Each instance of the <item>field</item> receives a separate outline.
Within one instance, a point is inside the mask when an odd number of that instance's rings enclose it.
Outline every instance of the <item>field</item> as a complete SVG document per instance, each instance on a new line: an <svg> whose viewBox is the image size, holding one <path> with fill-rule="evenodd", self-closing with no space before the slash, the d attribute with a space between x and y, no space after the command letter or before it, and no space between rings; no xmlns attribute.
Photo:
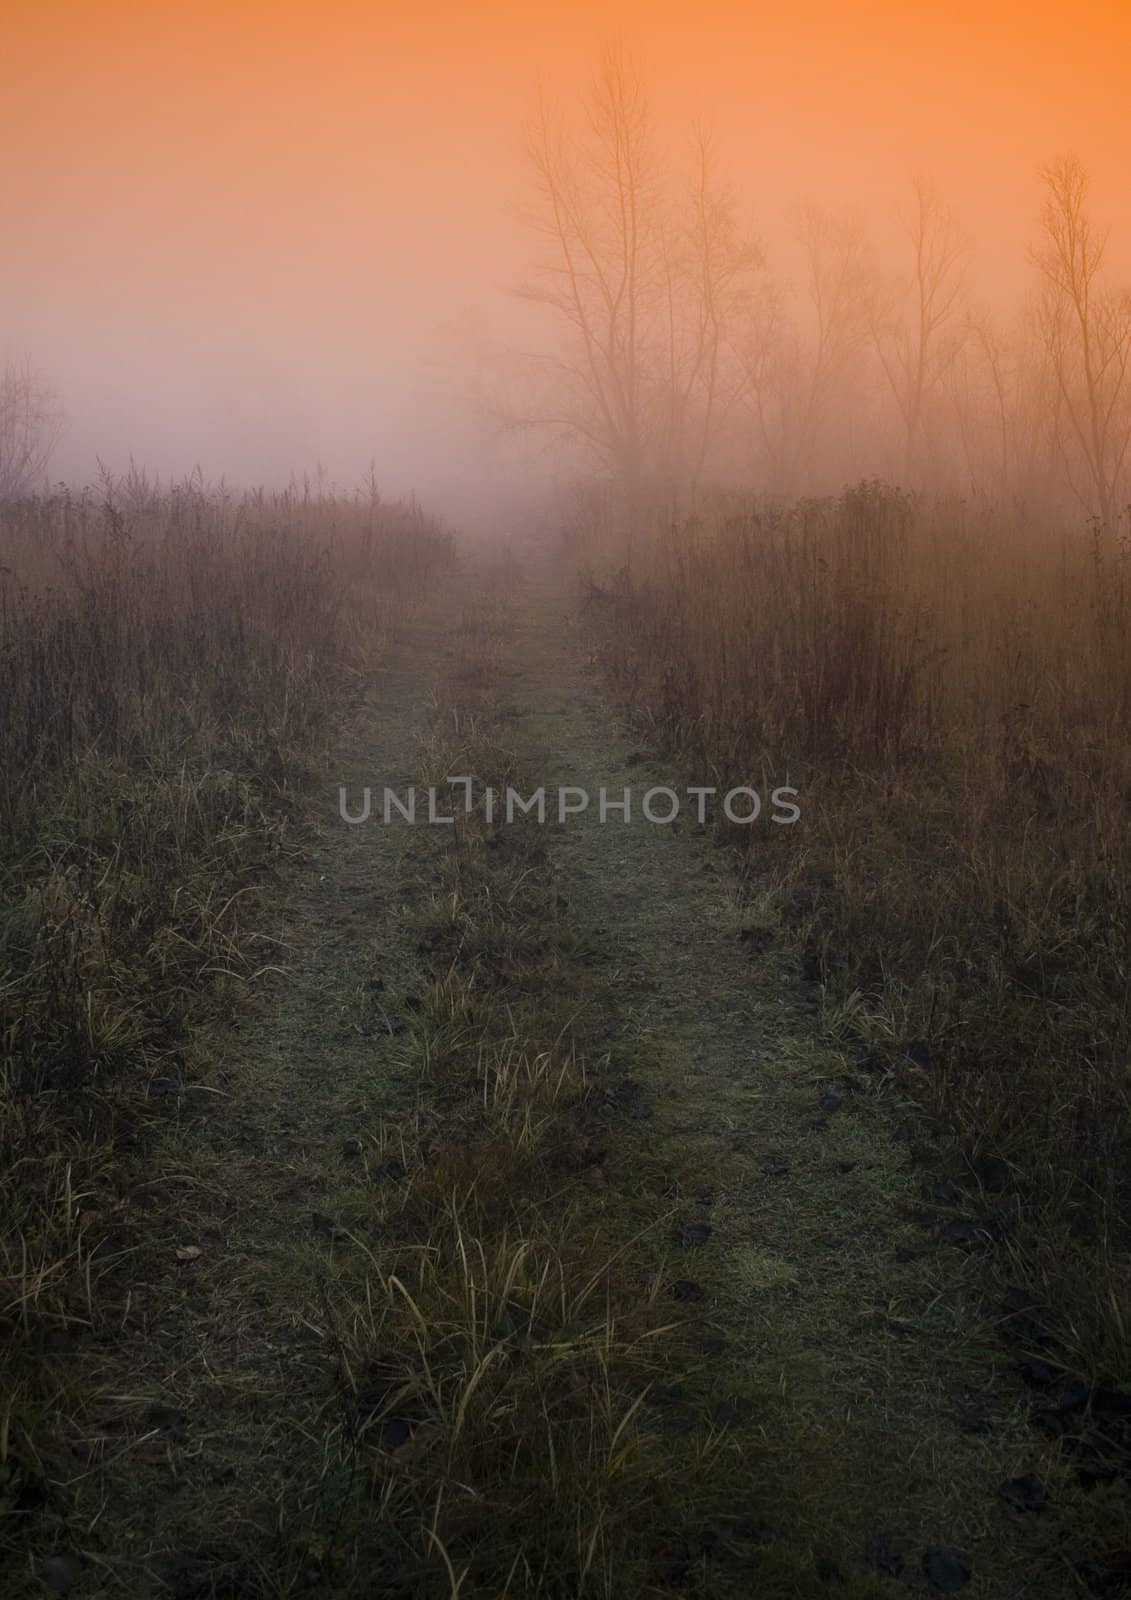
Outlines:
<svg viewBox="0 0 1131 1600"><path fill-rule="evenodd" d="M99 1595L812 1595L965 1586L996 1598L1120 1593L1125 1547L1126 1255L1127 601L1119 543L868 485L783 512L720 503L693 526L630 526L597 500L546 547L463 548L415 506L296 493L230 498L194 482L160 493L136 476L89 497L28 499L4 512L2 991L4 1184L0 1554L8 1593ZM797 789L800 824L744 826L686 810L670 827L487 811L484 791L682 785ZM469 774L474 802L447 826L346 822L338 790L446 786Z"/></svg>
<svg viewBox="0 0 1131 1600"><path fill-rule="evenodd" d="M773 919L797 946L807 975L820 985L826 1024L861 1059L937 1109L962 1142L956 1177L1010 1228L1013 1260L1041 1289L1064 1346L1095 1376L1128 1372L1128 953L1131 949L1128 831L1129 577L1126 536L943 500L919 499L867 482L835 499L802 503L782 515L738 504L637 547L634 561L581 524L572 542L598 590L598 612L616 617L602 650L614 683L648 736L693 774L710 773L722 788L737 782L791 783L800 791L804 827L747 833L743 872L768 892Z"/></svg>
<svg viewBox="0 0 1131 1600"><path fill-rule="evenodd" d="M276 947L257 926L262 893L293 860L295 794L358 697L360 676L391 608L451 559L449 538L412 508L277 495L227 499L192 481L162 494L134 475L93 497L26 500L0 512L0 729L4 758L0 814L0 1025L3 1094L0 1271L3 1328L2 1493L4 1550L21 1541L23 1522L51 1500L44 1452L59 1447L60 1417L79 1415L91 1395L99 1359L72 1359L75 1349L110 1346L139 1269L138 1198L163 1170L157 1150L199 1030L234 1016Z"/></svg>
<svg viewBox="0 0 1131 1600"><path fill-rule="evenodd" d="M933 1600L1131 1600L1131 213L1126 202L1129 0L735 4L274 4L40 0L0 20L5 248L0 254L0 1600Z"/></svg>

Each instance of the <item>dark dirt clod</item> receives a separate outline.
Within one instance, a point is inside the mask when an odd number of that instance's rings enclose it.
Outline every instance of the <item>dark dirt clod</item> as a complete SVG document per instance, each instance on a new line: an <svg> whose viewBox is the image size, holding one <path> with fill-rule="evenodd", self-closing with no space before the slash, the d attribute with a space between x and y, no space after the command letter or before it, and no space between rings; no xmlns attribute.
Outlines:
<svg viewBox="0 0 1131 1600"><path fill-rule="evenodd" d="M45 1587L53 1593L66 1594L81 1581L83 1574L83 1560L77 1555L70 1552L59 1552L46 1557L40 1565L40 1578Z"/></svg>
<svg viewBox="0 0 1131 1600"><path fill-rule="evenodd" d="M712 1229L709 1224L701 1222L695 1222L684 1225L677 1233L676 1238L678 1243L687 1247L698 1247L704 1245L711 1235Z"/></svg>
<svg viewBox="0 0 1131 1600"><path fill-rule="evenodd" d="M914 1065L923 1069L929 1069L933 1063L931 1051L926 1041L919 1039L908 1042L904 1047L904 1053L907 1059Z"/></svg>
<svg viewBox="0 0 1131 1600"><path fill-rule="evenodd" d="M1068 1381L1061 1390L1058 1397L1058 1407L1063 1411L1081 1411L1086 1408L1092 1395L1089 1385L1082 1379L1075 1378Z"/></svg>
<svg viewBox="0 0 1131 1600"><path fill-rule="evenodd" d="M1131 1394L1112 1385L1102 1384L1093 1391L1091 1398L1093 1409L1097 1414L1107 1417L1131 1417Z"/></svg>
<svg viewBox="0 0 1131 1600"><path fill-rule="evenodd" d="M1060 1438L1072 1432L1076 1426L1070 1412L1054 1408L1045 1408L1034 1411L1030 1419L1033 1425L1050 1438Z"/></svg>
<svg viewBox="0 0 1131 1600"><path fill-rule="evenodd" d="M928 1185L928 1199L939 1205L956 1207L962 1203L964 1196L963 1192L959 1185L950 1179L942 1179Z"/></svg>
<svg viewBox="0 0 1131 1600"><path fill-rule="evenodd" d="M964 1434L974 1437L988 1437L995 1431L990 1417L982 1410L974 1406L958 1408L955 1414L955 1419L960 1429Z"/></svg>
<svg viewBox="0 0 1131 1600"><path fill-rule="evenodd" d="M156 1405L147 1412L147 1420L150 1425L166 1433L174 1443L186 1443L188 1438L188 1416L183 1410Z"/></svg>
<svg viewBox="0 0 1131 1600"><path fill-rule="evenodd" d="M380 1430L380 1447L386 1450L396 1450L405 1444L411 1436L412 1424L410 1420L400 1416L391 1416L382 1422Z"/></svg>
<svg viewBox="0 0 1131 1600"><path fill-rule="evenodd" d="M667 1588L684 1588L689 1583L692 1554L686 1544L681 1543L661 1553L656 1562L656 1578L660 1585Z"/></svg>
<svg viewBox="0 0 1131 1600"><path fill-rule="evenodd" d="M999 1325L999 1332L1004 1339L1012 1343L1039 1348L1050 1348L1056 1342L1051 1334L1043 1325L1030 1315L1024 1312L1017 1312L1006 1316Z"/></svg>
<svg viewBox="0 0 1131 1600"><path fill-rule="evenodd" d="M938 1237L941 1243L964 1249L977 1249L1002 1240L1009 1230L1006 1219L996 1214L987 1215L953 1219L942 1224L938 1231Z"/></svg>
<svg viewBox="0 0 1131 1600"><path fill-rule="evenodd" d="M1102 1600L1122 1600L1131 1589L1131 1552L1121 1551L1094 1562L1088 1562L1078 1569L1088 1588L1088 1592Z"/></svg>
<svg viewBox="0 0 1131 1600"><path fill-rule="evenodd" d="M1056 1384L1062 1377L1061 1371L1041 1358L1030 1356L1021 1359L1017 1364L1020 1375L1029 1386L1037 1388L1049 1388Z"/></svg>
<svg viewBox="0 0 1131 1600"><path fill-rule="evenodd" d="M1041 1510L1047 1503L1047 1493L1041 1480L1032 1472L1006 1481L999 1488L999 1494L1009 1504L1019 1510L1026 1511Z"/></svg>
<svg viewBox="0 0 1131 1600"><path fill-rule="evenodd" d="M326 1215L314 1211L311 1215L311 1223L313 1231L335 1242L347 1241L349 1237L348 1231Z"/></svg>
<svg viewBox="0 0 1131 1600"><path fill-rule="evenodd" d="M835 1088L829 1087L819 1093L819 1105L825 1112L833 1112L840 1108L844 1101L844 1093Z"/></svg>
<svg viewBox="0 0 1131 1600"><path fill-rule="evenodd" d="M1011 1167L1000 1157L984 1157L975 1164L975 1174L982 1187L987 1193L1000 1194L1009 1188L1012 1178Z"/></svg>
<svg viewBox="0 0 1131 1600"><path fill-rule="evenodd" d="M904 1264L919 1260L932 1253L934 1247L930 1245L908 1246L904 1245L897 1247L894 1253L894 1258L897 1263Z"/></svg>
<svg viewBox="0 0 1131 1600"><path fill-rule="evenodd" d="M637 1080L630 1078L625 1078L610 1086L605 1092L606 1098L621 1104L627 1104L635 1101L642 1097L644 1090L643 1085Z"/></svg>
<svg viewBox="0 0 1131 1600"><path fill-rule="evenodd" d="M698 1547L705 1553L713 1553L721 1548L733 1550L735 1546L744 1544L763 1545L781 1536L781 1531L742 1513L707 1518L696 1537Z"/></svg>
<svg viewBox="0 0 1131 1600"><path fill-rule="evenodd" d="M934 1548L926 1550L922 1557L922 1568L927 1581L935 1588L945 1593L957 1593L971 1581L973 1571L965 1558L959 1551L947 1548Z"/></svg>
<svg viewBox="0 0 1131 1600"><path fill-rule="evenodd" d="M687 1303L696 1303L704 1300L706 1292L702 1285L692 1280L679 1279L673 1282L671 1286L671 1293L676 1300Z"/></svg>
<svg viewBox="0 0 1131 1600"><path fill-rule="evenodd" d="M905 1563L902 1555L896 1547L890 1535L880 1532L869 1535L865 1543L864 1554L865 1564L896 1578L903 1572Z"/></svg>

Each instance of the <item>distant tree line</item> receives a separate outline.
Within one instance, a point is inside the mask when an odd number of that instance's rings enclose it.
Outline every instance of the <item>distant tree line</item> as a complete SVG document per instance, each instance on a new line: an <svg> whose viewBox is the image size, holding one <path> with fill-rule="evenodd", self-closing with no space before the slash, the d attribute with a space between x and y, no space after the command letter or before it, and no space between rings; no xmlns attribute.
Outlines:
<svg viewBox="0 0 1131 1600"><path fill-rule="evenodd" d="M644 84L632 61L610 52L572 119L540 109L525 131L530 194L522 213L537 244L519 294L548 313L545 347L509 368L489 404L506 428L549 429L584 452L633 504L659 499L691 504L705 486L752 482L774 496L792 496L875 471L910 487L1069 502L1111 527L1127 512L1131 442L1131 290L1112 283L1104 232L1090 212L1087 172L1071 155L1055 160L1040 173L1043 199L1031 252L1034 290L1008 329L973 303L969 248L952 212L926 177L915 180L902 217L902 261L894 272L882 271L859 218L809 205L796 218L801 280L788 286L772 269L765 248L742 229L737 195L720 173L716 147L703 127L692 128L682 160L662 153Z"/></svg>

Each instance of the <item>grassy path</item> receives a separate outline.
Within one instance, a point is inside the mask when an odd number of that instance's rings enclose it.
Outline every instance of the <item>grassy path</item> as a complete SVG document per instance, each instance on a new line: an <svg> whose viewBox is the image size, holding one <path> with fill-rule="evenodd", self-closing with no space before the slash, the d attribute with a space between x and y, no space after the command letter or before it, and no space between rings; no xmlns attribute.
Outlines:
<svg viewBox="0 0 1131 1600"><path fill-rule="evenodd" d="M712 1203L687 1209L712 1226L710 1242L679 1268L707 1288L703 1321L726 1337L737 1384L763 1397L750 1446L763 1457L755 1475L768 1521L790 1529L848 1573L868 1548L887 1571L902 1557L904 1581L921 1588L920 1555L928 1548L956 1548L965 1554L975 1577L968 1593L1007 1597L1071 1595L1076 1587L1053 1522L1011 1512L997 1494L1002 1482L1032 1471L1057 1475L1028 1419L1034 1399L1013 1376L994 1381L1006 1353L995 1332L982 1254L955 1248L932 1249L922 1218L932 1175L912 1163L907 1118L822 1042L813 1019L814 1003L772 936L773 920L739 895L726 858L692 815L672 827L599 823L592 810L572 820L554 847L560 886L574 917L599 933L610 965L599 1008L615 1047L654 1113L626 1140L619 1181L631 1188L660 1171L691 1199L704 1184ZM562 601L551 589L525 612L509 665L516 711L513 736L539 752L536 765L547 781L642 794L651 783L684 787L675 774L640 758L629 734L616 728Z"/></svg>
<svg viewBox="0 0 1131 1600"><path fill-rule="evenodd" d="M709 827L599 824L593 808L562 826L348 827L336 818L336 784L420 785L457 771L531 787L683 785L637 753L607 703L561 588L529 578L502 607L450 596L410 619L329 782L310 802L306 856L292 886L260 1005L231 1038L211 1041L177 1100L130 1273L135 1286L106 1352L107 1390L74 1441L78 1511L60 1535L59 1587L110 1596L604 1594L803 1595L944 1592L958 1551L974 1575L965 1592L998 1600L1049 1600L1078 1593L1057 1514L1012 1511L997 1494L1001 1482L1037 1470L1055 1493L1059 1471L1027 1421L1031 1398L1000 1364L979 1252L925 1248L922 1182L893 1108L827 1044L763 906L744 900ZM921 1559L931 1549L942 1588L928 1586ZM581 1326L604 1295L601 1326Z"/></svg>

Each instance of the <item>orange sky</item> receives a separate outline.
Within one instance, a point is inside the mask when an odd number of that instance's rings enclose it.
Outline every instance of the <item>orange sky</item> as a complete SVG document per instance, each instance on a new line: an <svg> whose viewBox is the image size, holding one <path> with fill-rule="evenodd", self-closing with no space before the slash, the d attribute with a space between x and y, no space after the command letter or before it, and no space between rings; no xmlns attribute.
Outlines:
<svg viewBox="0 0 1131 1600"><path fill-rule="evenodd" d="M882 234L911 170L928 168L974 238L981 293L1003 304L1020 292L1040 161L1072 148L1092 170L1096 211L1113 221L1113 254L1131 270L1131 0L866 0L684 5L510 4L199 3L0 0L0 117L3 137L0 347L32 355L58 379L73 415L63 464L87 474L96 450L117 464L130 452L168 471L200 459L211 471L258 475L321 458L351 482L372 453L388 486L453 499L471 468L449 434L433 329L468 306L507 321L506 287L520 272L526 245L508 210L521 191L518 130L540 87L566 99L582 88L604 42L618 38L646 62L662 127L674 138L685 116L706 113L714 122L753 225L773 242L797 200L860 204Z"/></svg>

